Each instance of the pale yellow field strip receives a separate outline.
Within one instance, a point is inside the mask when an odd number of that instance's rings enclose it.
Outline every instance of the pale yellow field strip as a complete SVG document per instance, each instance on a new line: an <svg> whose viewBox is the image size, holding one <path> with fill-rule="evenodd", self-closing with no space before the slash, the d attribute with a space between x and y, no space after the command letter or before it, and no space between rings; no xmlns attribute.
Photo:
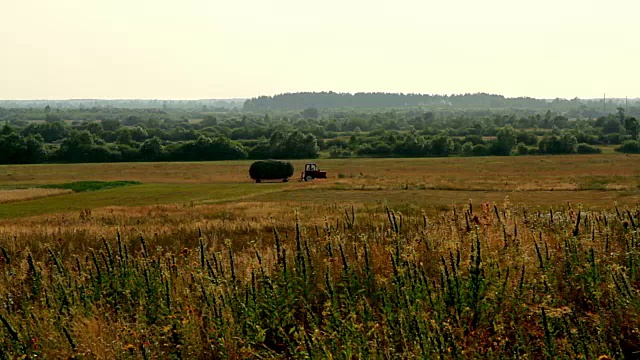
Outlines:
<svg viewBox="0 0 640 360"><path fill-rule="evenodd" d="M64 194L68 193L72 193L72 190L66 189L55 189L33 188L29 188L25 189L0 190L0 204L5 203L29 200L46 197Z"/></svg>

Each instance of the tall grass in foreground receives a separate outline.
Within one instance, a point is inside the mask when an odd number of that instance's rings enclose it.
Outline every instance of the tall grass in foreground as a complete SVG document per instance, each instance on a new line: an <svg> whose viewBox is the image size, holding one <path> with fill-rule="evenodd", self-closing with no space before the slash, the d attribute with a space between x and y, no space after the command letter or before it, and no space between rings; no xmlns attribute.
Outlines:
<svg viewBox="0 0 640 360"><path fill-rule="evenodd" d="M362 213L336 206L323 224L302 224L294 217L289 224L265 224L261 237L247 231L242 224L231 220L225 225L186 230L176 227L173 241L145 233L125 238L116 232L110 239L76 236L72 242L53 236L39 236L23 241L30 249L8 237L0 239L0 359L19 356L97 358L330 358L576 358L595 359L603 355L618 358L640 357L640 266L639 209L586 212L575 209L544 213L503 206L467 204L430 218L422 214L401 214L391 210L381 213Z"/></svg>

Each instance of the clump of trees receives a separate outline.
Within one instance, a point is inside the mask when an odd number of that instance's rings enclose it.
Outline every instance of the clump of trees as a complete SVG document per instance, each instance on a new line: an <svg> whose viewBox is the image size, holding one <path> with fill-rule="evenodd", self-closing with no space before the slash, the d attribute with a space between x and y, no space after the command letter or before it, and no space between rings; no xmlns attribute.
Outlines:
<svg viewBox="0 0 640 360"><path fill-rule="evenodd" d="M304 134L299 131L294 131L287 133L280 131L275 131L268 140L264 138L260 139L258 143L253 147L249 153L249 157L253 159L263 159L272 158L285 159L308 158L317 158L319 155L319 148L317 138L312 133Z"/></svg>
<svg viewBox="0 0 640 360"><path fill-rule="evenodd" d="M15 133L6 134L0 135L0 164L25 164L38 163L44 160L47 154L42 137L30 135L25 137Z"/></svg>

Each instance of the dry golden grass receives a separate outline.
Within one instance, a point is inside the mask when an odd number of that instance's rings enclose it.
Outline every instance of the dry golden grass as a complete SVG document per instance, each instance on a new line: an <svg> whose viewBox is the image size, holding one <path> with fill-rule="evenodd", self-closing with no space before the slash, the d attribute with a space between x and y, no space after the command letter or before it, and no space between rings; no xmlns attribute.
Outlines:
<svg viewBox="0 0 640 360"><path fill-rule="evenodd" d="M640 156L614 155L484 158L317 160L330 179L308 183L251 184L247 172L249 162L49 165L0 167L0 187L92 180L138 180L144 185L0 205L0 213L48 211L41 215L0 220L0 297L7 325L0 323L0 349L12 356L27 353L43 358L256 358L291 357L307 346L317 359L349 349L354 358L467 358L540 357L594 358L604 353L621 357L640 341L636 327L640 318L637 226L640 222ZM294 335L286 338L290 353L276 352L261 330ZM280 284L283 257L289 266L285 279L300 278L301 289ZM292 327L270 316L280 308L293 315ZM444 334L434 342L415 347L416 339ZM473 306L477 289L483 293L481 306ZM8 340L9 328L18 330L18 340ZM481 317L475 329L469 329L476 311ZM280 256L273 229L287 255ZM414 335L415 325L404 321L415 319L422 332ZM290 296L294 304L272 302ZM547 321L555 335L546 339ZM450 352L454 344L462 351L455 356ZM268 284L280 290L269 295ZM295 337L307 334L309 344ZM480 253L483 265L473 266ZM314 265L308 274L299 269ZM298 170L305 161L295 161Z"/></svg>
<svg viewBox="0 0 640 360"><path fill-rule="evenodd" d="M337 181L358 186L364 184L376 186L396 186L407 183L432 189L486 190L573 190L591 186L595 182L627 189L636 189L640 180L640 156L627 154L598 154L590 155L500 157L456 158L374 159L323 159L315 160L323 170L328 170L329 184ZM216 162L164 163L57 164L0 166L0 186L11 186L29 184L45 184L89 180L113 181L118 180L131 180L149 183L201 184L251 182L247 172L251 161L221 161ZM298 176L306 160L293 161ZM297 183L293 182L289 186L295 187Z"/></svg>
<svg viewBox="0 0 640 360"><path fill-rule="evenodd" d="M528 211L510 198L496 201L497 212L491 203L458 204L455 209L430 209L426 219L419 209L392 207L401 226L395 233L382 206L362 199L354 204L354 228L349 229L345 220L351 213L350 203L334 198L322 201L292 202L255 199L223 204L192 206L172 204L135 207L115 207L0 221L0 243L13 262L1 265L19 274L15 277L10 270L0 273L0 295L9 294L28 306L34 318L14 309L9 320L24 333L40 336L41 357L67 357L73 355L102 358L141 357L141 346L147 346L152 357L167 357L166 343L172 340L165 330L174 326L180 331L179 348L187 359L219 347L231 350L230 358L246 358L259 353L266 357L279 356L262 344L246 344L250 336L238 331L225 334L209 322L216 318L203 310L207 305L202 292L232 300L225 304L244 303L245 297L238 291L251 288L252 278L263 267L270 277L277 268L273 228L278 229L283 247L287 249L289 266L295 271L296 221L316 270L307 283L317 285L318 297L324 297L324 275L337 285L345 277L338 249L343 246L347 261L357 271L361 271L366 250L377 289L388 289L389 297L412 288L396 284L395 276L409 276L417 268L430 281L436 302L447 294L442 262L450 267L458 255L460 280L467 284L473 263L473 242L482 243L483 275L490 290L483 299L483 322L476 331L463 332L471 318L465 309L459 310L467 321L455 320L453 307L430 307L424 298L410 318L444 316L439 323L466 353L462 358L483 358L482 352L507 352L516 340L515 334L525 334L531 347L517 350L522 357L538 358L543 356L543 328L540 312L544 309L560 336L553 338L556 352L578 359L581 353L567 340L576 324L565 331L563 320L594 324L601 341L590 343L587 354L610 353L616 335L625 329L625 317L639 313L625 298L615 295L614 280L608 272L623 262L627 253L627 241L634 241L633 232L624 230L625 211L619 220L613 207L605 206L598 211L582 213L582 226L577 236L570 237L579 215L577 205L566 205L555 213L553 224L545 212ZM102 238L118 253L117 232L129 251L129 264L120 259L113 266L127 265L121 276L130 276L134 269L158 266L167 281L167 294L171 296L171 307L154 323L144 317L146 307L163 305L164 297L155 303L144 302L149 293L134 288L145 281L135 281L103 283L107 292L111 286L129 286L138 293L139 306L113 311L105 296L84 305L77 294L69 314L63 309L64 296L50 296L55 305L48 307L43 295L30 300L28 253L33 255L49 294L65 286L71 295L79 285L89 288L97 267L104 272L112 271ZM602 279L597 285L604 306L618 307L615 312L589 308L592 300L567 285L588 283L589 266L568 272L567 267L584 263L593 250ZM228 248L233 248L238 287L231 280L216 286L200 265L199 240L205 244L208 262L223 259L227 278L229 274ZM341 321L357 323L354 331L381 337L391 336L385 321L368 323L346 315ZM228 329L245 322L226 304L223 322ZM331 329L320 328L313 338L313 344L331 343ZM401 244L399 258L409 263L396 275L392 258L397 244ZM365 297L368 311L379 312L379 300L358 293L356 300ZM57 321L66 326L77 348L71 350ZM420 348L407 347L405 357L427 357ZM319 318L332 315L321 311L329 302L319 302L312 307ZM404 191L417 207L429 203L410 191ZM60 259L69 275L60 276L51 253ZM568 244L576 247L577 260L572 262ZM636 275L629 275L633 291L637 291ZM335 352L317 346L316 355ZM636 342L632 327L623 335ZM472 229L467 229L466 217L473 216ZM327 246L333 246L334 256L326 255ZM631 216L640 220L637 209L631 209ZM145 238L147 250L142 249L140 237ZM256 249L261 254L262 266L256 259ZM540 261L536 248L543 248ZM458 289L464 294L469 290L463 286ZM99 260L92 263L94 250ZM74 276L68 284L65 276ZM128 299L124 290L121 301ZM507 345L500 339L510 339Z"/></svg>
<svg viewBox="0 0 640 360"><path fill-rule="evenodd" d="M61 183L82 180L136 180L145 183L136 187L26 201L6 205L0 208L0 218L11 218L59 212L76 213L80 210L114 206L141 206L163 204L188 204L192 205L242 201L254 201L267 208L298 207L310 202L327 204L344 203L375 205L379 210L386 204L420 210L431 211L448 208L454 203L475 202L500 202L507 197L516 204L525 204L532 208L543 208L571 203L589 207L609 206L615 203L632 207L640 203L640 156L623 154L605 155L535 156L513 157L389 159L321 159L317 161L321 168L328 171L329 179L307 183L295 181L287 183L253 184L248 176L249 161L178 163L142 163L0 166L0 174L6 171L7 177L0 177L0 187L25 186L29 184ZM293 161L297 170L302 169L305 161Z"/></svg>
<svg viewBox="0 0 640 360"><path fill-rule="evenodd" d="M61 189L54 189L32 188L25 189L0 190L0 204L19 201L30 200L53 196L58 195L67 194L73 192L71 190Z"/></svg>
<svg viewBox="0 0 640 360"><path fill-rule="evenodd" d="M0 313L12 327L0 324L0 348L11 357L27 353L43 358L270 358L305 357L300 351L311 351L317 359L349 350L353 358L555 358L593 358L606 353L618 358L637 350L640 315L637 226L640 222L640 156L616 155L486 158L318 160L319 166L328 171L330 179L308 183L251 184L247 174L249 162L50 165L0 167L0 186L59 183L82 180L138 180L145 185L1 205L0 212L46 210L49 214L0 220L0 297L3 307ZM289 352L274 349L265 332L283 333ZM9 341L10 328L18 332L17 340ZM482 294L480 306L475 301L478 290ZM280 308L284 317L271 318ZM289 268L283 278L283 258ZM277 246L273 229L280 235Z"/></svg>

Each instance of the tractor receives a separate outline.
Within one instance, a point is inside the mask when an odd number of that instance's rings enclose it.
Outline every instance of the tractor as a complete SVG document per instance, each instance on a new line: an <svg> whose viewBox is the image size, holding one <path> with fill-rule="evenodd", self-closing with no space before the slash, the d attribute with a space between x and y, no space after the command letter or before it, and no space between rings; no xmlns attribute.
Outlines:
<svg viewBox="0 0 640 360"><path fill-rule="evenodd" d="M320 171L320 170L315 163L308 163L306 164L305 165L305 169L303 173L301 175L300 181L311 181L315 179L326 179L327 177L327 172L325 171Z"/></svg>

